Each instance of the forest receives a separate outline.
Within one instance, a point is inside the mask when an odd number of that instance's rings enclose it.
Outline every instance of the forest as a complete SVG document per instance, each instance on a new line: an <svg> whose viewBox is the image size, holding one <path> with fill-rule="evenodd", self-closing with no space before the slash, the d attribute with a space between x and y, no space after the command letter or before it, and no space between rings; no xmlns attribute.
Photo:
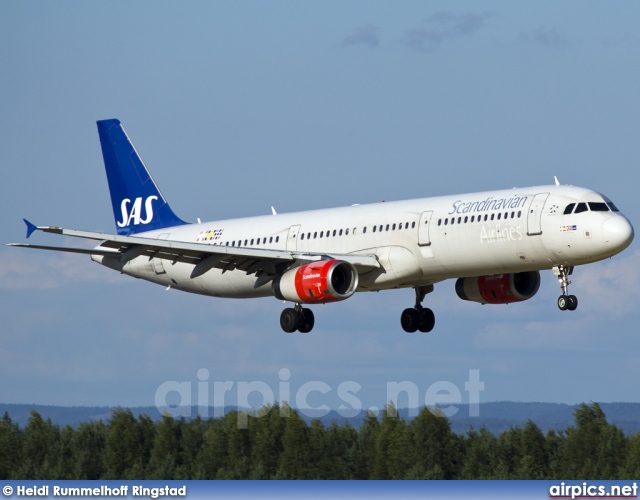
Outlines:
<svg viewBox="0 0 640 500"><path fill-rule="evenodd" d="M33 411L24 429L13 422L7 412L0 421L0 480L23 479L63 480L68 479L463 479L637 479L640 475L640 433L630 436L609 422L598 403L582 404L574 412L574 425L558 432L550 431L545 434L530 420L522 427L513 427L496 436L484 428L470 429L464 434L456 434L438 408L424 408L411 420L401 419L393 405L387 405L379 418L370 412L358 430L346 423L325 425L318 419L307 424L295 409L275 403L251 414L232 411L219 418L184 420L166 415L156 422L146 415L135 418L130 410L118 408L107 422L94 421L61 428Z"/></svg>

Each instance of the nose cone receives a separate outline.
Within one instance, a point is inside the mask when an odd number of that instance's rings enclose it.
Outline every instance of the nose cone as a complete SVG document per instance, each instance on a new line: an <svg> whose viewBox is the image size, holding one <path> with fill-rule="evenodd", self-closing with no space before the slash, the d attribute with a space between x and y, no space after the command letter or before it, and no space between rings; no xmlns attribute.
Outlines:
<svg viewBox="0 0 640 500"><path fill-rule="evenodd" d="M606 244L611 248L620 252L629 246L633 240L634 236L634 229L628 220L624 216L618 215L606 221L603 225L603 237Z"/></svg>

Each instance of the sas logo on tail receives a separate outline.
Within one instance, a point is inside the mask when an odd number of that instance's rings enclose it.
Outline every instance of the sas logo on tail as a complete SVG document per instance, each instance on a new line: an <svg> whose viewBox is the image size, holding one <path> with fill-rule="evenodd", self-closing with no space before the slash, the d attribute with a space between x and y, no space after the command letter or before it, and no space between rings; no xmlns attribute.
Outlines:
<svg viewBox="0 0 640 500"><path fill-rule="evenodd" d="M154 195L146 198L144 206L144 210L146 217L142 219L142 197L137 197L132 205L130 199L126 198L122 200L121 205L122 221L116 221L119 227L125 227L130 225L133 220L133 225L147 224L153 220L153 211L152 202L159 199Z"/></svg>

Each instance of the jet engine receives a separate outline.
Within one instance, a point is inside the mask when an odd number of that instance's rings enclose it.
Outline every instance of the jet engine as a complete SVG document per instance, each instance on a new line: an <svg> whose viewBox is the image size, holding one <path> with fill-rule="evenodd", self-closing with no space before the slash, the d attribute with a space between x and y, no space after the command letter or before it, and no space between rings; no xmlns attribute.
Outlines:
<svg viewBox="0 0 640 500"><path fill-rule="evenodd" d="M272 288L277 299L310 304L331 302L344 300L350 297L355 292L358 285L358 274L356 268L349 262L332 259L313 262L287 271L273 281Z"/></svg>
<svg viewBox="0 0 640 500"><path fill-rule="evenodd" d="M538 271L525 272L461 278L456 281L455 289L457 294L461 299L486 304L505 304L527 300L534 296L538 291L540 284L540 275Z"/></svg>

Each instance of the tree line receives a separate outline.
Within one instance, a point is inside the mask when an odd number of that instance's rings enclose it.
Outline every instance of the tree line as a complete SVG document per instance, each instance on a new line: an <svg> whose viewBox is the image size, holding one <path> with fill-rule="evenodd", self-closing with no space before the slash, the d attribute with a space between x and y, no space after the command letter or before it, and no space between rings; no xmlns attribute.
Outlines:
<svg viewBox="0 0 640 500"><path fill-rule="evenodd" d="M497 436L483 428L469 430L464 436L452 432L449 420L436 408L424 408L410 421L398 417L394 405L387 405L379 418L369 412L360 428L333 423L327 427L317 418L308 425L295 409L275 403L254 414L231 412L219 418L184 420L165 415L157 423L144 414L137 418L127 409L116 409L107 423L100 421L61 428L32 410L28 424L22 430L6 412L0 423L0 479L138 479L524 479L631 479L640 477L640 433L628 437L616 426L608 422L598 403L579 405L574 414L574 425L561 432L550 431L545 434L530 419L523 428L513 427Z"/></svg>

